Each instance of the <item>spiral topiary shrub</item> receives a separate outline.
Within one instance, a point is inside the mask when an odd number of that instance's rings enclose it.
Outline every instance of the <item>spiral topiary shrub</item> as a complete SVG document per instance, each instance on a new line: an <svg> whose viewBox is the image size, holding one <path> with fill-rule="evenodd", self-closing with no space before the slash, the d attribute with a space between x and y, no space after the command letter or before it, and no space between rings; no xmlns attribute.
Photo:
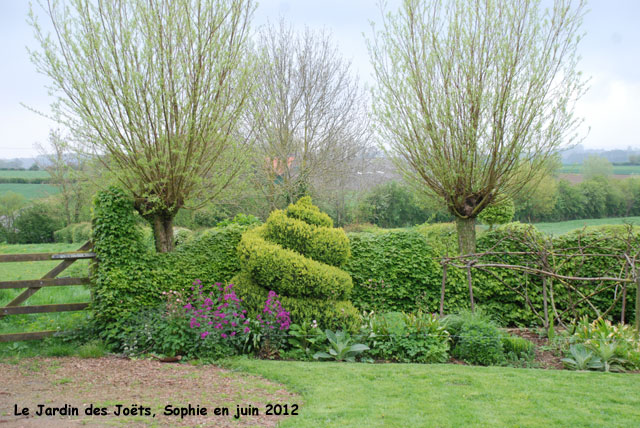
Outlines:
<svg viewBox="0 0 640 428"><path fill-rule="evenodd" d="M237 293L243 298L247 307L257 315L271 289L278 294L283 305L291 314L292 321L296 323L315 320L324 328L335 329L345 328L354 331L359 327L359 313L349 300L353 285L350 275L341 268L350 256L349 240L342 229L334 229L331 218L313 205L310 197L303 197L295 204L290 205L285 211L275 210L264 225L247 231L243 235L238 246L238 256L243 270L231 280Z"/></svg>

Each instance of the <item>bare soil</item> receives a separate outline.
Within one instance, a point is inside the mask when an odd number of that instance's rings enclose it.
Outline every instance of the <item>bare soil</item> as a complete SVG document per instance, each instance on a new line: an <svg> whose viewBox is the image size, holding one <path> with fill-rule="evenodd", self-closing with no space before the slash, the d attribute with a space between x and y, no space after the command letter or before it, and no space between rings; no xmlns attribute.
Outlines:
<svg viewBox="0 0 640 428"><path fill-rule="evenodd" d="M128 427L161 427L184 426L213 427L245 427L250 426L273 427L285 416L269 416L265 415L267 403L285 405L290 409L293 404L301 406L303 402L299 396L285 390L283 386L255 376L230 371L214 366L200 366L144 360L130 360L112 356L95 359L63 358L27 358L19 360L14 364L0 363L0 427L72 427L76 426L107 427L119 426ZM39 404L49 407L62 407L67 404L78 409L79 416L34 416ZM188 416L163 415L166 405L180 407L207 408L208 415ZM149 408L150 415L114 416L118 403L130 409L142 406ZM238 419L234 418L237 406L245 409L250 407L258 409L258 416L242 416ZM84 411L90 406L107 408L108 415L87 416ZM30 416L15 416L16 405L20 414L22 408L29 408ZM228 408L229 415L214 415L215 408Z"/></svg>
<svg viewBox="0 0 640 428"><path fill-rule="evenodd" d="M547 348L549 344L547 338L538 336L537 332L525 329L506 329L510 333L524 338L534 343L536 346L534 363L540 368L545 369L556 369L560 370L563 369L562 357L553 352Z"/></svg>

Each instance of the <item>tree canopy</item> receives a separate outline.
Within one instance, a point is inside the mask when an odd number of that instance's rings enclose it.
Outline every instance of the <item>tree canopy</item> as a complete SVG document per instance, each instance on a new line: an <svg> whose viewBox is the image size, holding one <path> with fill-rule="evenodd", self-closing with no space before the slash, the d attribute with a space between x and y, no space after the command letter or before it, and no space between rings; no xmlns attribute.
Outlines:
<svg viewBox="0 0 640 428"><path fill-rule="evenodd" d="M378 83L374 91L374 110L380 137L406 177L420 184L425 191L440 198L456 218L460 248L463 253L475 252L475 219L499 194L513 198L548 164L548 159L562 146L576 141L579 121L572 112L574 104L584 91L585 85L577 66L577 48L581 35L579 31L585 7L583 0L574 5L569 0L557 0L550 9L542 11L538 0L404 0L398 13L386 13L381 29L374 26L374 35L367 45Z"/></svg>
<svg viewBox="0 0 640 428"><path fill-rule="evenodd" d="M71 131L76 143L99 158L123 186L133 194L137 210L153 224L158 251L170 251L172 247L172 219L182 206L196 207L215 197L234 177L242 164L243 138L237 129L251 86L251 66L247 52L250 19L254 8L254 0L71 0L64 2L50 0L43 6L52 22L54 30L52 35L45 34L32 10L29 17L41 49L30 52L38 71L51 78L51 90L56 98L52 106L53 117Z"/></svg>

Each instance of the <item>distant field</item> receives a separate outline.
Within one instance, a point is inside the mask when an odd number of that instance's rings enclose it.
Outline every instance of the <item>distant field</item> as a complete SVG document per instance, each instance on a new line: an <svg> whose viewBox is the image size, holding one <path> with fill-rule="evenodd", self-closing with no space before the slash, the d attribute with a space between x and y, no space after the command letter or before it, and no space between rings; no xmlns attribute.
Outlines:
<svg viewBox="0 0 640 428"><path fill-rule="evenodd" d="M548 223L536 223L534 224L537 229L547 234L560 235L576 229L580 229L586 226L610 225L630 223L636 225L640 225L640 217L634 217L609 218L599 219L587 219Z"/></svg>
<svg viewBox="0 0 640 428"><path fill-rule="evenodd" d="M58 327L64 331L86 315L82 312L68 312L64 313L17 315L12 315L0 319L0 333L9 333L56 329ZM90 292L86 286L65 286L63 287L47 287L40 290L26 301L25 305L37 305L63 303L86 302L90 300ZM41 261L31 262L0 263L0 281L38 279L60 263L59 261ZM40 244L14 245L0 244L0 254L21 254L47 252L61 252L77 250L82 244L57 244ZM72 265L59 275L59 277L86 277L88 273L88 260L79 260ZM5 305L25 289L0 289L0 306Z"/></svg>
<svg viewBox="0 0 640 428"><path fill-rule="evenodd" d="M613 175L640 175L640 165L613 165ZM583 174L583 164L575 164L573 165L564 165L557 171L561 174Z"/></svg>
<svg viewBox="0 0 640 428"><path fill-rule="evenodd" d="M22 195L29 200L41 198L59 193L59 189L57 186L49 184L27 184L5 183L0 183L0 194L9 191L11 191ZM10 171L0 171L1 172L12 172Z"/></svg>
<svg viewBox="0 0 640 428"><path fill-rule="evenodd" d="M50 174L46 171L41 171L19 170L0 170L0 178L48 178Z"/></svg>

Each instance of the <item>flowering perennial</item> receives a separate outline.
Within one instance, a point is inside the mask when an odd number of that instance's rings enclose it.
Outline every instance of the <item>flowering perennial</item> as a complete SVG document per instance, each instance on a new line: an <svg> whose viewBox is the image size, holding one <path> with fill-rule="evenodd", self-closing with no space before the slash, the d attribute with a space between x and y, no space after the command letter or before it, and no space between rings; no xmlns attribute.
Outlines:
<svg viewBox="0 0 640 428"><path fill-rule="evenodd" d="M199 331L202 340L211 335L224 339L233 338L242 334L250 333L249 322L246 316L247 311L243 309L241 304L242 300L238 298L233 290L233 283L226 286L220 283L213 285L211 291L207 292L200 280L196 280L191 288L192 294L187 304L183 306L189 319L190 327Z"/></svg>

